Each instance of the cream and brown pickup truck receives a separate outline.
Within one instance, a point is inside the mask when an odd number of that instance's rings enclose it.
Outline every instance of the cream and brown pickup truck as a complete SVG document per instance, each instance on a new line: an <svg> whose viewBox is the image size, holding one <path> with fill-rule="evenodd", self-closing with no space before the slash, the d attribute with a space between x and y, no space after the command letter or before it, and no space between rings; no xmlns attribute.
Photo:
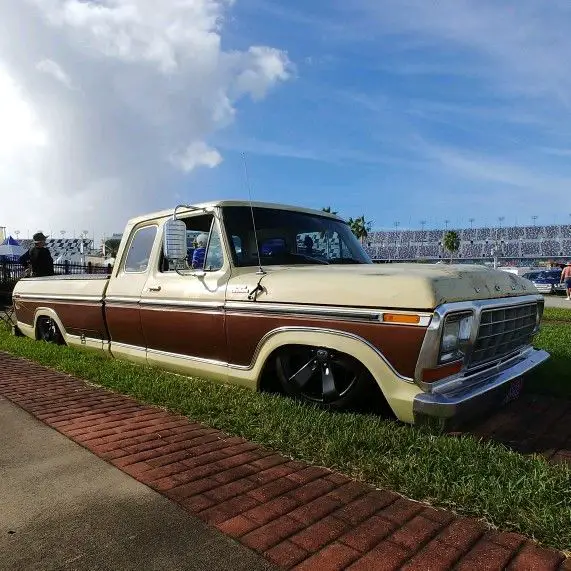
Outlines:
<svg viewBox="0 0 571 571"><path fill-rule="evenodd" d="M13 291L18 332L35 339L101 349L118 358L126 358L181 373L234 383L261 390L279 388L286 394L333 409L348 409L364 399L384 399L399 420L410 423L458 421L488 410L519 395L522 376L550 357L546 352L532 348L532 339L539 328L544 302L531 283L513 274L477 266L436 264L374 264L344 221L325 212L275 204L223 201L177 208L132 219L126 226L111 276L87 275L21 279Z"/></svg>

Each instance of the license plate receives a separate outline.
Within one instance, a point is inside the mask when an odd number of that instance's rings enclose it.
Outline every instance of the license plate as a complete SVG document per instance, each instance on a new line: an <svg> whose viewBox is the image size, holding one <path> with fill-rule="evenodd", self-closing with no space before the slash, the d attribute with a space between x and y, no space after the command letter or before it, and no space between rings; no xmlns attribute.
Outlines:
<svg viewBox="0 0 571 571"><path fill-rule="evenodd" d="M512 401L517 399L521 394L523 387L523 378L520 377L511 382L509 389L504 399L502 404L506 404Z"/></svg>

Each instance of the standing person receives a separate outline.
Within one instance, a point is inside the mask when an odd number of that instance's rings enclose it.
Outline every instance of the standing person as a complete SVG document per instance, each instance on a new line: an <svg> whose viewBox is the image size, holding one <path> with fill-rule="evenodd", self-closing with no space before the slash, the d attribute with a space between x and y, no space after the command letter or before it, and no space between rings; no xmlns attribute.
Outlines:
<svg viewBox="0 0 571 571"><path fill-rule="evenodd" d="M569 261L561 272L561 276L560 283L564 283L565 281L567 291L567 295L566 299L571 301L571 261Z"/></svg>
<svg viewBox="0 0 571 571"><path fill-rule="evenodd" d="M33 235L34 246L27 252L20 257L19 262L27 268L31 270L31 276L34 277L54 276L54 266L51 254L45 243L47 238L41 231Z"/></svg>

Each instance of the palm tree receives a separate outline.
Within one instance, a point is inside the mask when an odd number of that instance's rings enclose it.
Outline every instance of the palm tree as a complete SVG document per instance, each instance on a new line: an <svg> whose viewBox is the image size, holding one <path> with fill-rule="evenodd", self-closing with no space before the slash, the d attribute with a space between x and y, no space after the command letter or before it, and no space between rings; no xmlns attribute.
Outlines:
<svg viewBox="0 0 571 571"><path fill-rule="evenodd" d="M454 231L449 231L444 235L443 244L444 248L450 253L450 261L452 262L453 255L459 250L460 246L460 239L458 233Z"/></svg>
<svg viewBox="0 0 571 571"><path fill-rule="evenodd" d="M339 214L338 213L337 211L332 211L330 206L328 206L321 209L323 210L321 211L335 215Z"/></svg>
<svg viewBox="0 0 571 571"><path fill-rule="evenodd" d="M348 224L354 235L363 243L365 238L367 237L372 228L372 221L366 221L364 215L363 215L355 219L349 217Z"/></svg>

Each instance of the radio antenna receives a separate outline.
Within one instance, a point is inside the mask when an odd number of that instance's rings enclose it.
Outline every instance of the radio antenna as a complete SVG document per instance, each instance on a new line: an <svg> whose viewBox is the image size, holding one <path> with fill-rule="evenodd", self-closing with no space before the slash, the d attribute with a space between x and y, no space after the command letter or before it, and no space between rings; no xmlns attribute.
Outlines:
<svg viewBox="0 0 571 571"><path fill-rule="evenodd" d="M251 188L248 171L247 164L246 156L243 151L242 155L244 166L245 178L246 186L248 191L250 211L251 213L255 242L257 254L258 264L258 271L255 273L258 275L265 275L266 273L263 269L261 263L261 256L259 246L256 226L254 213L252 201L252 197Z"/></svg>

